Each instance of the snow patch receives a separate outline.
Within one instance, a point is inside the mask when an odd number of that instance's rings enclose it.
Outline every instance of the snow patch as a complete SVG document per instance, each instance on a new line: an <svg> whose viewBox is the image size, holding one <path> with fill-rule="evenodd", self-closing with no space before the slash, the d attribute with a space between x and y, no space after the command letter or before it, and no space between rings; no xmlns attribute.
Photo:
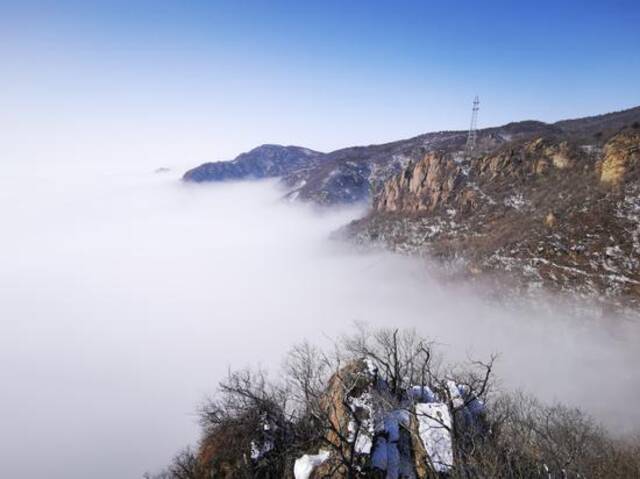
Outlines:
<svg viewBox="0 0 640 479"><path fill-rule="evenodd" d="M310 455L306 454L296 460L294 464L294 475L295 479L308 479L315 468L327 461L330 455L329 451L320 450L318 454L314 455Z"/></svg>
<svg viewBox="0 0 640 479"><path fill-rule="evenodd" d="M447 472L452 468L453 462L453 453L451 432L452 420L449 409L445 403L420 403L415 406L416 414L418 422L418 432L434 470L438 472Z"/></svg>
<svg viewBox="0 0 640 479"><path fill-rule="evenodd" d="M507 207L513 208L517 210L521 210L524 207L528 205L522 193L518 193L509 196L504 199L504 205Z"/></svg>
<svg viewBox="0 0 640 479"><path fill-rule="evenodd" d="M360 418L359 424L355 419L351 419L348 425L349 441L351 442L355 441L354 450L360 454L370 454L372 447L372 438L374 434L374 428L373 419L374 415L373 400L370 393L363 393L360 397L354 397L349 399L349 405L354 415ZM364 414L360 413L364 410Z"/></svg>

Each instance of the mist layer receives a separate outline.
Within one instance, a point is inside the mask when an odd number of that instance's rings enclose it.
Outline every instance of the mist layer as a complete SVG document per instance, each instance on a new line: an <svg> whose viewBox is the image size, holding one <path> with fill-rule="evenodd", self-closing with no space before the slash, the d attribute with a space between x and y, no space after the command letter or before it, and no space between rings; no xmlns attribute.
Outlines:
<svg viewBox="0 0 640 479"><path fill-rule="evenodd" d="M444 353L453 360L501 353L498 371L504 387L525 389L544 398L582 406L612 428L625 431L640 425L640 412L627 409L628 398L640 392L640 380L634 368L640 358L637 347L640 331L636 323L574 317L551 305L496 306L465 285L441 284L423 261L382 253L363 253L327 238L332 231L362 213L358 208L319 212L310 207L283 202L277 185L271 182L195 186L179 183L177 173L156 174L131 168L69 170L40 168L37 173L17 167L0 181L0 215L4 224L0 244L0 380L4 388L0 400L0 475L8 477L95 478L135 478L166 463L179 448L197 440L195 408L231 367L260 366L276 371L285 349L304 338L323 343L347 330L352 322L367 322L374 326L413 328L441 343Z"/></svg>

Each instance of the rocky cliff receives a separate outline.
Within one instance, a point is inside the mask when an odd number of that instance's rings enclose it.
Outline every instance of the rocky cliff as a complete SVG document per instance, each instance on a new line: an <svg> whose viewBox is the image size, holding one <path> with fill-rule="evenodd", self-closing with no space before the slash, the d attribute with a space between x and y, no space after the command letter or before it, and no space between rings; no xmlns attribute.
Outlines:
<svg viewBox="0 0 640 479"><path fill-rule="evenodd" d="M545 135L508 143L492 151L470 158L447 152L424 152L420 159L409 164L402 172L385 182L373 200L373 208L369 215L348 226L347 233L361 242L378 242L397 251L427 254L463 265L468 273L491 272L509 276L525 289L545 286L555 290L563 290L637 304L640 294L640 251L639 234L640 190L638 162L640 158L640 126L632 125L611 136L603 145L585 145L568 135Z"/></svg>

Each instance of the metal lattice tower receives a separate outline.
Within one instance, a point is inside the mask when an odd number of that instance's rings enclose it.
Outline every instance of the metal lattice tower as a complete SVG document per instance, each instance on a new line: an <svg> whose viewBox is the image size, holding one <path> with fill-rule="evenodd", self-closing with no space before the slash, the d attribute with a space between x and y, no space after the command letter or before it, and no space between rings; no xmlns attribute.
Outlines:
<svg viewBox="0 0 640 479"><path fill-rule="evenodd" d="M473 104L471 120L465 150L466 157L470 157L475 149L476 145L477 135L477 123L479 107L480 102L477 94L474 99Z"/></svg>

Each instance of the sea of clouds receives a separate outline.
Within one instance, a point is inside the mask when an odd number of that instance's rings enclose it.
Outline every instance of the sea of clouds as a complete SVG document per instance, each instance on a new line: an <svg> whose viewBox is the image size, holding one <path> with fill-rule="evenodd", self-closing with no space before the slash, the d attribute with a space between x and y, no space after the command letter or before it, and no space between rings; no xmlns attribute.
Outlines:
<svg viewBox="0 0 640 479"><path fill-rule="evenodd" d="M181 169L158 174L143 166L22 165L15 163L0 177L0 385L0 476L30 478L137 478L166 464L177 450L198 440L196 407L231 367L258 366L277 370L286 349L305 338L323 343L363 321L375 326L411 328L440 342L444 354L455 360L500 353L498 371L504 387L525 389L545 399L580 405L616 431L629 431L640 426L640 411L631 405L640 391L639 324L623 320L577 318L553 307L495 305L469 287L440 283L424 262L381 252L363 252L329 239L330 233L364 212L362 207L325 211L284 201L275 181L187 186L179 180Z"/></svg>

